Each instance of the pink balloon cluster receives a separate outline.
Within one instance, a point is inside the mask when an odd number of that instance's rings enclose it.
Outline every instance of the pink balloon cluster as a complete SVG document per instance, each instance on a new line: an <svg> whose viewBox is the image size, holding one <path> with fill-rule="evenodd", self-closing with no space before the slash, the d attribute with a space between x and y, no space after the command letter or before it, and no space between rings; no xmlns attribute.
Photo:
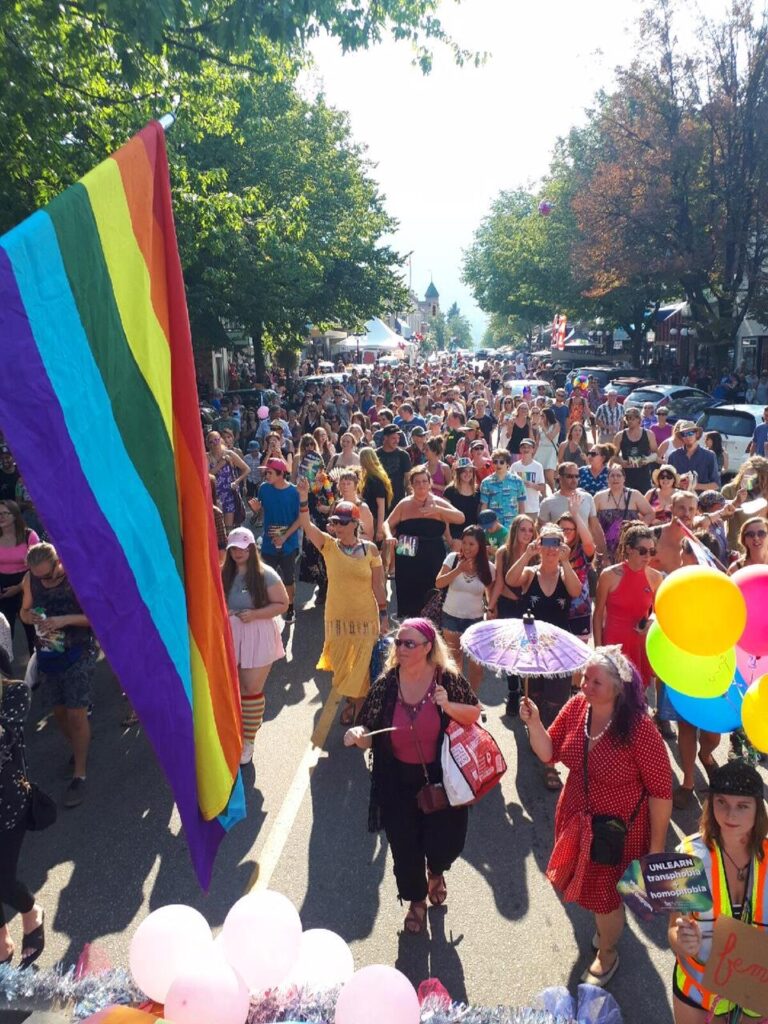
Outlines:
<svg viewBox="0 0 768 1024"><path fill-rule="evenodd" d="M214 940L208 923L199 912L185 905L169 905L151 913L137 928L131 942L129 960L134 983L151 999L164 1005L163 1020L171 1024L246 1024L251 997L275 988L299 988L314 992L340 987L334 1024L420 1024L419 997L409 980L394 968L377 964L354 972L354 961L348 945L337 934L321 928L303 932L299 915L290 900L277 892L266 890L241 897L228 912L221 934Z"/></svg>

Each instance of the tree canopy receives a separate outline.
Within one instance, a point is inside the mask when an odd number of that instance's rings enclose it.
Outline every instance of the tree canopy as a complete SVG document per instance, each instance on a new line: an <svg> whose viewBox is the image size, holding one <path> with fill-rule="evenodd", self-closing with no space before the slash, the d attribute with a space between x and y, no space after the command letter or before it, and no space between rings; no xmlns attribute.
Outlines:
<svg viewBox="0 0 768 1024"><path fill-rule="evenodd" d="M464 275L482 308L505 322L547 323L557 311L580 317L601 317L626 329L639 349L657 303L676 298L687 299L700 343L731 344L745 315L768 317L768 281L764 269L768 245L768 15L758 18L747 1L735 0L723 23L702 22L698 52L680 46L675 34L674 0L652 0L640 23L640 56L616 72L616 90L598 95L585 123L558 143L548 175L537 191L507 191L497 197L465 255ZM542 216L537 207L542 198L555 203L550 216Z"/></svg>
<svg viewBox="0 0 768 1024"><path fill-rule="evenodd" d="M385 241L396 225L372 176L364 148L354 141L346 115L329 107L321 94L310 98L296 88L297 75L306 62L303 44L320 31L336 35L346 50L369 46L388 32L410 43L425 68L431 43L452 45L435 16L437 0L383 0L349 3L344 0L261 0L61 0L11 0L0 7L0 232L7 230L102 160L151 118L176 108L180 116L168 136L175 213L195 343L223 343L223 322L235 322L271 345L296 345L304 323L358 325L375 313L405 304L399 255ZM467 56L453 46L458 61Z"/></svg>

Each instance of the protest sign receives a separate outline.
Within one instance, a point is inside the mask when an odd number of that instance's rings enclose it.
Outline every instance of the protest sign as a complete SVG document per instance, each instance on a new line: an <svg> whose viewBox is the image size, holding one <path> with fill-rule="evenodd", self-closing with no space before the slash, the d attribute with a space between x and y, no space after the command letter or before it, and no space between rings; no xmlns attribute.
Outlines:
<svg viewBox="0 0 768 1024"><path fill-rule="evenodd" d="M703 985L706 990L732 1002L741 1008L768 1017L768 935L763 929L746 924L727 916L719 916L714 923L711 953L705 966Z"/></svg>
<svg viewBox="0 0 768 1024"><path fill-rule="evenodd" d="M665 913L677 911L684 913L702 913L712 909L713 903L710 889L702 861L697 857L681 854L656 854L643 857L641 863L645 891L655 913Z"/></svg>

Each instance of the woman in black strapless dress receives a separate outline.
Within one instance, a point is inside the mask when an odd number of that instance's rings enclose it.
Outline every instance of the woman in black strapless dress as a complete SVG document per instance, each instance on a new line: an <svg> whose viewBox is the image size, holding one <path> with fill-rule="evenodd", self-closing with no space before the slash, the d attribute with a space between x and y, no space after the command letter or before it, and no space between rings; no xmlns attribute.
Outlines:
<svg viewBox="0 0 768 1024"><path fill-rule="evenodd" d="M436 578L445 557L444 535L446 523L464 524L464 514L444 499L436 496L431 491L431 477L425 466L416 466L409 474L410 494L396 505L385 522L384 527L385 538L395 551L395 577L398 618L418 616L426 603L427 595L434 587Z"/></svg>

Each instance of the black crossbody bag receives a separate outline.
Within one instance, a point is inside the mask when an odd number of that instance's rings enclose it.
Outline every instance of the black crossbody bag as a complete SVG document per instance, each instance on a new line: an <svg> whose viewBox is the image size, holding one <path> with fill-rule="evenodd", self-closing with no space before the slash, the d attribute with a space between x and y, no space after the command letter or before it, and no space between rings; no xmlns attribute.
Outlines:
<svg viewBox="0 0 768 1024"><path fill-rule="evenodd" d="M588 780L589 727L591 720L591 707L587 714L583 761L585 796L587 811L591 818L592 826L592 839L590 851L590 858L593 863L606 866L619 866L623 861L626 837L641 808L645 798L645 793L642 794L628 821L617 815L603 814L592 814L589 809Z"/></svg>

